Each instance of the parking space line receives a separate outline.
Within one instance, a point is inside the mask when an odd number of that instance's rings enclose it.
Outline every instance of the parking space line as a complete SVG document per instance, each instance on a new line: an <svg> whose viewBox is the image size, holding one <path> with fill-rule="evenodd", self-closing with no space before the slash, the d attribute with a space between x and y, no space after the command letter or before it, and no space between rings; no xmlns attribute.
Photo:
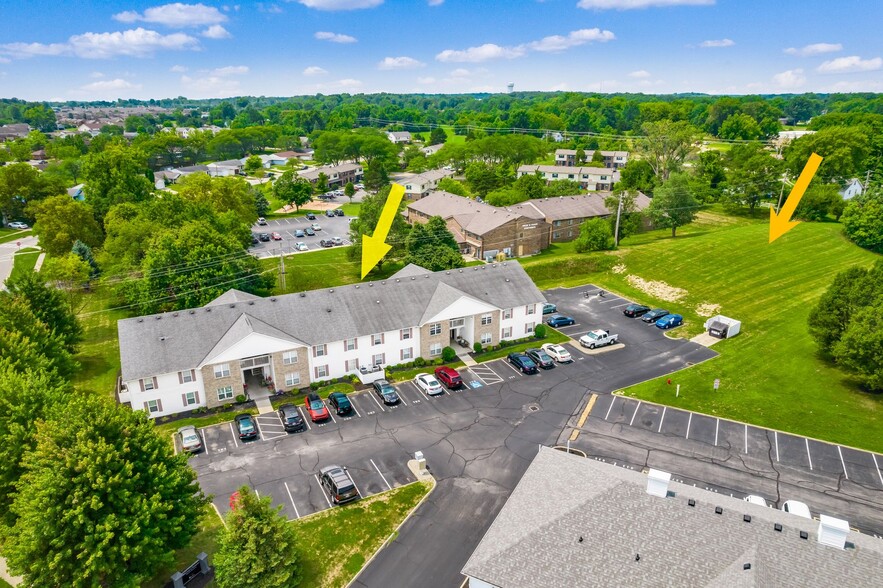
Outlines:
<svg viewBox="0 0 883 588"><path fill-rule="evenodd" d="M401 400L403 400L402 404L410 404L411 401L405 397L400 387L398 394Z"/></svg>
<svg viewBox="0 0 883 588"><path fill-rule="evenodd" d="M519 375L523 375L523 374L509 363L508 360L503 364L505 365L511 369L517 374Z"/></svg>
<svg viewBox="0 0 883 588"><path fill-rule="evenodd" d="M883 485L883 474L880 469L876 459L876 454L873 453L871 454L881 482L881 485Z"/></svg>
<svg viewBox="0 0 883 588"><path fill-rule="evenodd" d="M629 426L632 426L635 419L637 413L641 405L641 401L640 400L638 404L636 407L632 417L630 421Z"/></svg>
<svg viewBox="0 0 883 588"><path fill-rule="evenodd" d="M325 499L328 506L331 509L332 505L329 498L328 498L327 494L321 484L319 478L317 474L314 474L314 478L315 478L319 487L321 493Z"/></svg>
<svg viewBox="0 0 883 588"><path fill-rule="evenodd" d="M351 401L350 403L353 408L354 411L359 418L361 418L361 416L359 413L355 404L355 402ZM348 395L347 397L349 398Z"/></svg>
<svg viewBox="0 0 883 588"><path fill-rule="evenodd" d="M295 512L297 518L300 518L300 516L289 487L288 488L287 482L284 482L284 485L289 497L290 501Z"/></svg>
<svg viewBox="0 0 883 588"><path fill-rule="evenodd" d="M629 305L630 303L627 302L613 307L611 308L618 308Z"/></svg>
<svg viewBox="0 0 883 588"><path fill-rule="evenodd" d="M377 399L374 394L369 392L370 397L371 397L381 410L383 412L385 412L385 409Z"/></svg>
<svg viewBox="0 0 883 588"><path fill-rule="evenodd" d="M623 299L619 298L609 298L611 299L607 299L601 302L603 304L610 302L615 302Z"/></svg>
<svg viewBox="0 0 883 588"><path fill-rule="evenodd" d="M842 453L842 448L838 445L837 447L843 469L844 475L847 480L849 479L848 473L846 468L844 459Z"/></svg>
<svg viewBox="0 0 883 588"><path fill-rule="evenodd" d="M424 396L424 398L428 401L430 400L429 396L419 387L415 385L414 385L417 389L420 394Z"/></svg>
<svg viewBox="0 0 883 588"><path fill-rule="evenodd" d="M749 425L745 424L744 431L744 453L747 454L748 452L748 426Z"/></svg>
<svg viewBox="0 0 883 588"><path fill-rule="evenodd" d="M663 405L663 410L660 421L659 425L658 430L657 432L660 433L662 428L666 412L667 407Z"/></svg>
<svg viewBox="0 0 883 588"><path fill-rule="evenodd" d="M470 373L471 373L483 383L481 384L488 385L488 383L476 372L471 369L473 368L467 368Z"/></svg>
<svg viewBox="0 0 883 588"><path fill-rule="evenodd" d="M202 431L198 430L198 433L202 442L203 448L205 455L209 455L208 446L206 442L204 434Z"/></svg>
<svg viewBox="0 0 883 588"><path fill-rule="evenodd" d="M692 417L692 412L691 410L688 414L688 422L686 432L685 439L689 439L689 434L691 425Z"/></svg>
<svg viewBox="0 0 883 588"><path fill-rule="evenodd" d="M808 438L804 438L805 440L807 455L808 455L809 465L810 469L813 470L812 460L811 457L808 442Z"/></svg>
<svg viewBox="0 0 883 588"><path fill-rule="evenodd" d="M714 446L718 446L718 437L720 418L716 419L715 435Z"/></svg>
<svg viewBox="0 0 883 588"><path fill-rule="evenodd" d="M325 406L329 416L334 423L336 424L336 420L335 420L332 412L328 406L326 404Z"/></svg>
<svg viewBox="0 0 883 588"><path fill-rule="evenodd" d="M369 459L369 460L384 482L387 486L390 491L392 488L391 486L377 466L373 460L374 459Z"/></svg>
<svg viewBox="0 0 883 588"><path fill-rule="evenodd" d="M774 431L775 448L776 454L776 461L778 462L780 461L779 456L779 449L777 431Z"/></svg>
<svg viewBox="0 0 883 588"><path fill-rule="evenodd" d="M310 420L304 413L299 406L295 408L299 411L301 415L303 420L306 425L308 430L311 430L310 421Z"/></svg>
<svg viewBox="0 0 883 588"><path fill-rule="evenodd" d="M617 398L618 397L614 396L613 395L611 403L605 416L604 419L606 421L610 414L612 410L612 408Z"/></svg>
<svg viewBox="0 0 883 588"><path fill-rule="evenodd" d="M232 422L229 423L232 437L235 447L238 448L238 444L236 440L236 434Z"/></svg>

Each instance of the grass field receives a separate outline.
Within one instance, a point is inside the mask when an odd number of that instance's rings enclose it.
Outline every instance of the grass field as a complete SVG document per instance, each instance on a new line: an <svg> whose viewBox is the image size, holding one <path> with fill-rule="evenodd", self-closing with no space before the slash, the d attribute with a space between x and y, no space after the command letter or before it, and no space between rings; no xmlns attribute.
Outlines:
<svg viewBox="0 0 883 588"><path fill-rule="evenodd" d="M113 396L118 371L120 367L119 348L117 334L117 321L134 315L126 310L111 310L115 301L106 287L101 287L84 297L85 305L78 315L84 331L82 341L75 359L80 363L81 368L74 378L74 384L78 389L94 391Z"/></svg>
<svg viewBox="0 0 883 588"><path fill-rule="evenodd" d="M352 261L347 258L345 246L306 253L287 256L284 262L286 273L285 288L281 287L278 271L276 275L276 285L272 291L276 294L291 293L338 286L360 282L360 260ZM404 267L400 261L396 263L384 263L381 270L369 274L369 280L384 279ZM279 267L278 258L261 260L261 265L266 269Z"/></svg>
<svg viewBox="0 0 883 588"><path fill-rule="evenodd" d="M522 262L540 288L577 285L590 281L637 301L683 314L687 322L671 336L691 336L702 331L705 318L696 311L699 304L720 304L720 312L743 321L740 336L714 346L722 356L673 375L673 383L682 385L677 399L663 377L625 390L626 395L878 451L883 450L883 396L863 393L847 375L819 357L805 325L810 310L837 272L853 264L870 265L877 256L851 244L842 235L839 223L803 223L776 242L768 245L768 225L757 218L723 216L714 211L703 212L697 223L683 228L674 240L658 230L625 241L620 251L569 259L560 250ZM627 278L631 275L685 289L683 299L672 303L646 294ZM720 390L712 393L712 382L720 377ZM572 264L568 271L561 271L564 263Z"/></svg>
<svg viewBox="0 0 883 588"><path fill-rule="evenodd" d="M11 279L20 275L33 272L38 258L41 253L39 249L33 248L24 248L15 254L13 266L10 276Z"/></svg>
<svg viewBox="0 0 883 588"><path fill-rule="evenodd" d="M0 228L0 243L5 243L33 235L31 229L21 230L4 228Z"/></svg>

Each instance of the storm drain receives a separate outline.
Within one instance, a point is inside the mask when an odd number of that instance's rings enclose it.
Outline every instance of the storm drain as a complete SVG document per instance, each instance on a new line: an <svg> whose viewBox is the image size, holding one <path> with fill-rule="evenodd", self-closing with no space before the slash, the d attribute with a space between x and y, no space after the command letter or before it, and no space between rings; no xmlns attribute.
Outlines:
<svg viewBox="0 0 883 588"><path fill-rule="evenodd" d="M525 409L529 412L536 412L540 410L542 408L537 404L529 404L525 406Z"/></svg>

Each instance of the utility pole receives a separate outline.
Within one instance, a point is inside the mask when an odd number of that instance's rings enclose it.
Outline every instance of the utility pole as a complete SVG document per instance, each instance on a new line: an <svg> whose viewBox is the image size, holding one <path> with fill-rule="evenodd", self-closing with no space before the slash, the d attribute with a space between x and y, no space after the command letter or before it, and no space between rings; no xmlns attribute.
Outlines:
<svg viewBox="0 0 883 588"><path fill-rule="evenodd" d="M286 290L286 282L284 260L284 254L280 247L280 253L279 257L280 263L280 280L281 288L283 292Z"/></svg>
<svg viewBox="0 0 883 588"><path fill-rule="evenodd" d="M871 170L869 168L866 173L866 180L863 187L863 191L867 191L869 186Z"/></svg>
<svg viewBox="0 0 883 588"><path fill-rule="evenodd" d="M618 247L619 234L620 220L622 208L622 197L624 193L620 192L617 210L617 214L615 228L615 236L614 234L615 242L615 247Z"/></svg>
<svg viewBox="0 0 883 588"><path fill-rule="evenodd" d="M776 213L778 214L780 210L782 203L782 199L784 191L785 184L785 180L783 175L782 178L782 185L779 198L778 200L778 204L776 209Z"/></svg>

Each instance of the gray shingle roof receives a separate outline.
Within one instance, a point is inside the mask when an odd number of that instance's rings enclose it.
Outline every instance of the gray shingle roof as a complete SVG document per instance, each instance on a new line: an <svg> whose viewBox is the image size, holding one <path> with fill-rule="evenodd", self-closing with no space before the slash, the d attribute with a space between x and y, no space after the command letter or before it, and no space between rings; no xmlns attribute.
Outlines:
<svg viewBox="0 0 883 588"><path fill-rule="evenodd" d="M481 235L510 221L519 218L519 214L515 213L467 198L443 191L431 191L427 197L408 204L408 208L429 216L439 216L445 219L454 218L464 230L477 235Z"/></svg>
<svg viewBox="0 0 883 588"><path fill-rule="evenodd" d="M424 314L439 290L440 283L500 309L541 302L545 300L519 263L509 262L447 271L418 274L415 266L406 268L386 281L362 283L330 289L315 290L304 293L218 304L218 298L207 307L122 320L118 322L122 376L125 381L194 368L204 361L236 323L235 334L240 338L251 332L259 332L272 336L314 345L421 325Z"/></svg>
<svg viewBox="0 0 883 588"><path fill-rule="evenodd" d="M576 167L549 165L520 165L517 172L524 174L537 172L554 173L565 175L574 175L587 174L611 176L614 172L611 168L602 168L588 166Z"/></svg>
<svg viewBox="0 0 883 588"><path fill-rule="evenodd" d="M663 499L646 493L647 476L642 473L543 447L463 569L463 573L500 587L539 588L566 586L700 586L730 588L734 586L783 587L869 585L883 577L883 540L851 532L847 539L855 545L842 551L817 542L818 522L676 482L668 486L675 495ZM800 530L808 532L808 540L799 539ZM782 524L782 532L774 531L774 523ZM750 523L743 520L744 514L752 515ZM717 506L724 508L721 515L714 513ZM695 507L688 506L689 498L695 499Z"/></svg>
<svg viewBox="0 0 883 588"><path fill-rule="evenodd" d="M574 218L588 218L613 214L605 205L605 198L610 196L611 192L597 192L589 194L530 200L507 208L510 212L521 214L535 218L543 218L548 222ZM649 206L650 198L639 192L635 200L637 209L642 210Z"/></svg>
<svg viewBox="0 0 883 588"><path fill-rule="evenodd" d="M253 294L235 289L230 289L205 305L205 307L241 302L260 299L260 297Z"/></svg>

